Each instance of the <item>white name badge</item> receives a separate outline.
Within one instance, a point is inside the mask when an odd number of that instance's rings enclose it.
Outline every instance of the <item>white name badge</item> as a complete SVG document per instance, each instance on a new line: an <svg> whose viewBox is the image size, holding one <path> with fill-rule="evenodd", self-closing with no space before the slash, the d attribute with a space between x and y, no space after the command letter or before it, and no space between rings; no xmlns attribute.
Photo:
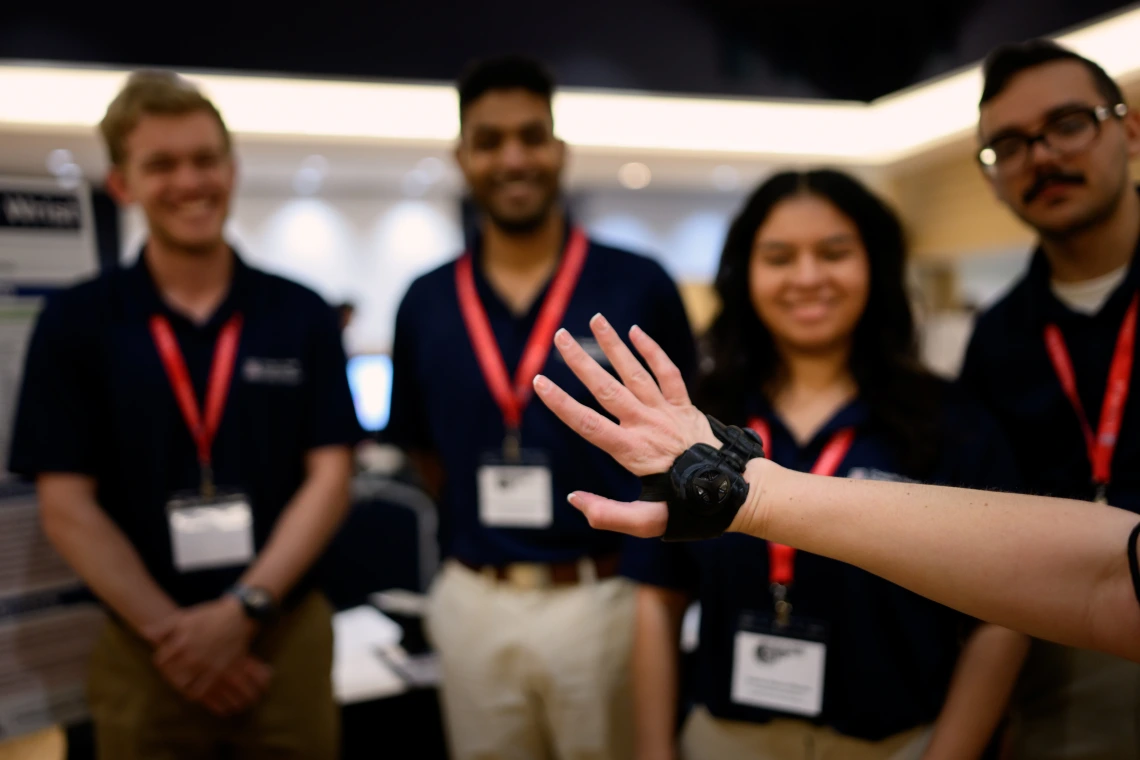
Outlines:
<svg viewBox="0 0 1140 760"><path fill-rule="evenodd" d="M174 565L181 572L247 565L254 557L253 518L248 498L241 494L219 496L213 499L195 498L173 499L168 505L168 516Z"/></svg>
<svg viewBox="0 0 1140 760"><path fill-rule="evenodd" d="M764 631L772 626L748 626L754 630L739 629L735 638L731 699L738 704L809 717L818 716L822 710L826 651L826 645L823 641ZM798 632L798 626L793 626L788 633Z"/></svg>
<svg viewBox="0 0 1140 760"><path fill-rule="evenodd" d="M541 529L550 527L553 521L553 500L551 474L548 467L539 465L485 464L477 470L478 501L480 520L484 525L492 527Z"/></svg>

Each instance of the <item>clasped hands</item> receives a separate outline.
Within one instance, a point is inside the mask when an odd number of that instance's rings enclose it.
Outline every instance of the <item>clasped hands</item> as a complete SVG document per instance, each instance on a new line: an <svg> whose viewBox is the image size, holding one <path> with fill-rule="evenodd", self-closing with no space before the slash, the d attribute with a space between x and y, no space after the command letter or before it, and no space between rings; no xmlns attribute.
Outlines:
<svg viewBox="0 0 1140 760"><path fill-rule="evenodd" d="M187 699L202 705L217 716L231 716L248 710L265 694L272 674L269 666L249 653L249 646L257 632L257 625L246 616L239 600L228 594L219 599L180 609L142 630L142 635L154 648L153 663L165 680Z"/></svg>

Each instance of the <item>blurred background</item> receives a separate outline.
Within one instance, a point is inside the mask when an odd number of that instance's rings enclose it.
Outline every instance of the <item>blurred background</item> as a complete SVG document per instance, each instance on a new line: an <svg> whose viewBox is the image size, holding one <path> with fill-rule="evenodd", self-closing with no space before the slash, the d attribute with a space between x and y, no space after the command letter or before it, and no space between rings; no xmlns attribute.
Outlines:
<svg viewBox="0 0 1140 760"><path fill-rule="evenodd" d="M728 222L750 189L781 168L835 166L857 174L896 205L912 242L910 275L928 363L940 373L956 375L975 313L1000 295L1025 267L1033 238L990 194L975 164L973 134L981 85L978 62L996 44L1047 35L1098 62L1123 86L1131 104L1140 100L1140 6L1106 0L929 0L919 3L856 3L834 0L577 0L567 3L484 0L477 2L268 4L201 2L174 7L150 3L6 3L0 14L0 200L32 196L73 202L77 217L55 218L19 238L0 223L0 244L27 257L51 250L69 263L18 277L0 270L0 428L6 430L31 315L16 298L136 257L145 232L141 217L115 207L101 187L107 163L94 126L132 68L172 68L193 79L217 103L235 136L240 175L229 235L248 261L313 287L331 303L352 305L345 337L358 413L367 428L380 431L387 422L392 324L402 293L416 276L457 255L475 221L450 155L459 124L453 78L473 58L512 52L534 55L547 63L562 88L555 102L556 130L572 147L566 186L570 211L597 238L656 257L678 282L696 331L705 329L718 307L710 287ZM9 641L0 634L0 673L15 672ZM426 569L401 587L416 589L431 575L431 559L420 558ZM0 588L0 619L25 610L7 606ZM28 503L20 525L34 525L35 511ZM23 555L9 555L14 572L27 565Z"/></svg>
<svg viewBox="0 0 1140 760"><path fill-rule="evenodd" d="M955 372L972 310L992 300L1023 266L1031 238L990 196L973 164L971 136L979 87L976 62L998 42L1078 30L1064 40L1101 63L1135 95L1140 55L1112 42L1133 15L1124 3L1098 0L932 0L921 4L712 0L582 0L564 5L495 0L481 3L380 3L362 6L331 3L299 11L207 2L168 16L152 5L122 3L110 14L100 7L22 4L6 8L0 33L0 175L45 176L90 184L102 258L134 257L143 232L138 218L116 212L98 192L106 163L92 127L127 70L144 66L176 68L196 79L217 101L237 136L241 175L230 235L250 260L310 284L332 302L356 306L346 337L351 354L375 356L387 353L398 299L413 277L454 255L463 246L465 214L459 175L449 158L457 121L450 81L474 57L512 51L540 56L564 87L556 106L557 127L574 149L567 185L572 212L597 236L658 257L682 286L694 322L701 329L716 309L708 291L728 218L749 189L774 170L790 166L842 165L858 174L896 203L911 234L916 301L924 317L928 359L939 371Z"/></svg>

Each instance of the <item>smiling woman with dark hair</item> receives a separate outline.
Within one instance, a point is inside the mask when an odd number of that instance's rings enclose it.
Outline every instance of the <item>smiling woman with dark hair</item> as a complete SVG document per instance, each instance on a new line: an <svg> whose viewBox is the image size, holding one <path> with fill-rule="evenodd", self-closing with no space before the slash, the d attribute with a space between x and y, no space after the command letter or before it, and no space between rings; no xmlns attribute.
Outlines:
<svg viewBox="0 0 1140 760"><path fill-rule="evenodd" d="M700 600L702 612L693 710L680 737L680 754L687 758L802 758L805 746L818 758L975 758L981 756L1001 718L1025 649L1024 637L993 626L979 625L853 566L736 534L701 543L642 542L626 556L625 572L640 585L634 678L640 757L667 757L673 753L677 625L689 600ZM992 422L921 367L904 278L905 245L899 221L884 203L850 176L834 171L777 174L755 191L731 225L715 285L723 308L705 338L706 367L694 393L697 406L727 421L749 421L772 460L790 469L854 478L933 482L991 488L1014 488L1013 464Z"/></svg>
<svg viewBox="0 0 1140 760"><path fill-rule="evenodd" d="M800 238L818 238L822 267L840 259L858 259L856 268L866 272L866 283L846 303L863 305L859 314L849 314L851 331L835 337L841 345L816 345L809 336L807 351L836 350L847 355L847 370L870 414L893 441L906 469L921 476L927 474L938 456L941 432L938 422L942 384L920 365L914 321L904 281L905 243L902 228L895 214L878 198L850 176L830 169L802 173L788 172L775 175L756 190L734 220L727 235L715 283L722 308L706 335L705 347L712 369L703 375L695 395L698 405L720 419L736 419L758 386L771 388L786 383L788 370L779 347L780 324L770 324L771 318L787 324L793 332L798 328L771 310L767 318L754 305L754 278L749 274L755 264L777 272L787 258L796 256L789 241L768 241L760 246L756 235L767 219L788 199L814 199L828 217L842 216L832 239L820 238L814 227L796 230ZM800 214L812 222L819 209ZM808 319L801 330L813 330ZM860 256L849 256L857 246Z"/></svg>

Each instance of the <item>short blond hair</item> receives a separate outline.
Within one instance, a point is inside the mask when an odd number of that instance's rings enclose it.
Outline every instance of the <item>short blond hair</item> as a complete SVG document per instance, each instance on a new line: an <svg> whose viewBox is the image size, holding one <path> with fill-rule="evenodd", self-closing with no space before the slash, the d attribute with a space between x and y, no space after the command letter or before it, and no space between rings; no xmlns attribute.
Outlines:
<svg viewBox="0 0 1140 760"><path fill-rule="evenodd" d="M232 147L230 134L217 107L190 82L173 72L147 70L134 72L122 89L110 104L99 127L113 165L121 166L126 158L126 139L145 115L175 116L204 111L214 117L221 129L226 151Z"/></svg>

